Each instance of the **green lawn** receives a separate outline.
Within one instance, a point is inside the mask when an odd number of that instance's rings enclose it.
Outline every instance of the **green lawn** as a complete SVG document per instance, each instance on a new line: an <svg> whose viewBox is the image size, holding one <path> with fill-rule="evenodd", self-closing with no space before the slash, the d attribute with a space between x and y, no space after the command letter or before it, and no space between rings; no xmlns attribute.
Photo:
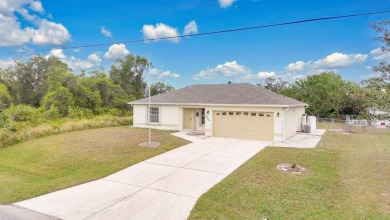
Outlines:
<svg viewBox="0 0 390 220"><path fill-rule="evenodd" d="M333 132L327 132L316 149L267 148L263 150L200 198L192 211L190 219L328 219L390 219L390 134L366 133L344 134ZM307 172L300 174L283 173L275 167L281 163L296 163L307 168Z"/></svg>
<svg viewBox="0 0 390 220"><path fill-rule="evenodd" d="M96 129L62 134L33 140L9 147L4 148L0 148L0 204L6 204L22 200L103 177L131 165L185 144L189 142L182 139L172 136L169 132L153 130L153 141L157 141L163 144L156 148L144 148L137 146L141 142L147 141L147 130L128 127L115 127Z"/></svg>
<svg viewBox="0 0 390 220"><path fill-rule="evenodd" d="M332 122L328 121L330 122L318 122L316 125L317 129L340 129L344 128L345 124L346 123L338 121Z"/></svg>

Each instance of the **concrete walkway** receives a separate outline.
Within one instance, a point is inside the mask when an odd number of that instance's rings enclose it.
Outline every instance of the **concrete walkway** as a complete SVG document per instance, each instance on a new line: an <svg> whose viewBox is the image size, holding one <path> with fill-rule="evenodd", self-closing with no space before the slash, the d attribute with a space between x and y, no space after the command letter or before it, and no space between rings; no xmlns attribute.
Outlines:
<svg viewBox="0 0 390 220"><path fill-rule="evenodd" d="M192 143L157 156L132 166L102 179L16 203L14 205L61 219L171 219L186 219L198 198L216 184L265 147L272 142L211 137L209 138L189 137L180 132L175 135L191 139Z"/></svg>
<svg viewBox="0 0 390 220"><path fill-rule="evenodd" d="M325 129L317 129L315 130L314 130L310 133L298 133L291 137L292 138L287 139L287 142L274 142L268 146L277 147L282 147L303 148L315 148L319 142L326 131Z"/></svg>

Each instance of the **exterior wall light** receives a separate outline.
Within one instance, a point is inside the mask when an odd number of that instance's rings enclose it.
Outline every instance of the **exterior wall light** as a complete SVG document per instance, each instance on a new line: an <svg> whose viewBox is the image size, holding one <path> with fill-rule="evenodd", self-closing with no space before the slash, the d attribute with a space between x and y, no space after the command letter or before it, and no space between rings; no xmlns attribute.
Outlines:
<svg viewBox="0 0 390 220"><path fill-rule="evenodd" d="M277 117L281 116L280 115L278 111L277 113Z"/></svg>

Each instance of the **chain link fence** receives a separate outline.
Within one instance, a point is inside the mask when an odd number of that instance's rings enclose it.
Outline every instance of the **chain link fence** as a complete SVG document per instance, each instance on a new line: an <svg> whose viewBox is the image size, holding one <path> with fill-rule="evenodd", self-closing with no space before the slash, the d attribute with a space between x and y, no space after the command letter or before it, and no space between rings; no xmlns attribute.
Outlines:
<svg viewBox="0 0 390 220"><path fill-rule="evenodd" d="M378 121L376 120L353 120L355 119L346 120L330 118L317 118L317 126L315 126L319 129L334 130L342 130L345 132L349 132L353 133L360 132L385 133L389 133L390 135L390 124L388 123L382 124L384 123L378 123Z"/></svg>
<svg viewBox="0 0 390 220"><path fill-rule="evenodd" d="M345 125L345 120L336 119L332 118L317 118L317 128L320 129L344 129Z"/></svg>

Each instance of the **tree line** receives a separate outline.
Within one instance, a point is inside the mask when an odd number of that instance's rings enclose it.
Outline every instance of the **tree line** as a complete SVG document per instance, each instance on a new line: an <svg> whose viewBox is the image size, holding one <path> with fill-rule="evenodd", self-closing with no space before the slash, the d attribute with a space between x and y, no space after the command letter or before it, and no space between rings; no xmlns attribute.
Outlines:
<svg viewBox="0 0 390 220"><path fill-rule="evenodd" d="M390 111L390 86L389 81L382 77L375 77L362 81L359 83L343 80L341 76L333 72L323 72L318 74L310 75L305 78L299 79L290 84L280 78L271 77L266 79L264 83L258 85L265 88L286 96L296 99L309 104L309 106L306 110L307 114L314 115L318 117L344 117L348 115L358 116L362 118L371 118L370 110Z"/></svg>
<svg viewBox="0 0 390 220"><path fill-rule="evenodd" d="M96 70L87 74L83 72L79 74L74 73L68 66L57 58L51 57L46 58L38 55L30 58L26 62L17 61L7 69L0 69L0 103L3 107L8 108L12 106L29 106L50 111L61 116L66 116L72 111L81 111L96 115L115 110L120 111L128 111L130 107L127 102L145 97L147 88L144 76L149 69L153 67L152 63L145 58L137 55L128 54L125 58L116 60L109 70L108 74ZM158 82L151 85L151 89L152 95L175 89L173 87L163 82Z"/></svg>

